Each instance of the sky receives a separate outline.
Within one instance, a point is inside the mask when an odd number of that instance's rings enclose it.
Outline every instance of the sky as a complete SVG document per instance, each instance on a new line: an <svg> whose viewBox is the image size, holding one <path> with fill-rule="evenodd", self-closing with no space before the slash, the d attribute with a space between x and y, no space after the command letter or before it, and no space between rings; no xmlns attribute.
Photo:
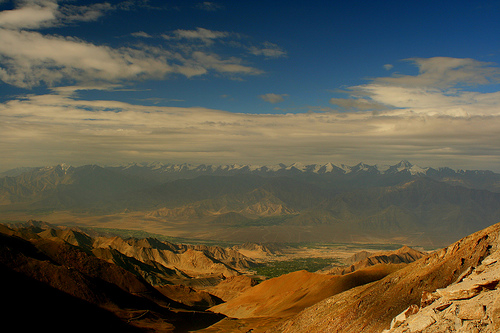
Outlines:
<svg viewBox="0 0 500 333"><path fill-rule="evenodd" d="M65 163L77 166L87 164L112 165L139 162L238 164L316 163L373 164L394 164L403 159L423 167L448 166L457 169L487 169L500 172L500 1L356 1L156 1L0 0L0 171L23 166L39 166Z"/></svg>

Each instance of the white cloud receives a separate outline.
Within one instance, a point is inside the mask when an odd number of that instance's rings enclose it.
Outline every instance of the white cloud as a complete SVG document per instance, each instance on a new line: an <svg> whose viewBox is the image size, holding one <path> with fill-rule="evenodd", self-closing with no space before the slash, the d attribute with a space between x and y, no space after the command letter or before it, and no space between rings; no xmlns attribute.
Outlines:
<svg viewBox="0 0 500 333"><path fill-rule="evenodd" d="M258 97L265 101L273 104L277 103L282 102L285 100L283 99L289 95L286 94L278 94L270 93L266 94L263 94Z"/></svg>
<svg viewBox="0 0 500 333"><path fill-rule="evenodd" d="M26 2L25 6L11 10L7 10L0 12L0 27L11 29L36 29L42 27L52 26L56 20L56 16L58 5L56 1L33 1L31 2Z"/></svg>
<svg viewBox="0 0 500 333"><path fill-rule="evenodd" d="M388 112L397 113L408 112L432 115L467 115L471 116L478 115L500 115L500 101L498 93L481 93L470 89L482 85L500 82L500 68L491 63L482 62L471 59L464 59L440 57L425 59L417 58L409 60L419 67L419 75L399 75L376 78L367 84L351 87L347 90L351 98L332 98L331 103L342 107L363 110L380 110L382 106L387 106Z"/></svg>
<svg viewBox="0 0 500 333"><path fill-rule="evenodd" d="M86 6L78 6L66 4L60 6L57 0L33 0L29 1L22 1L18 2L19 6L12 10L7 10L0 12L0 27L3 28L20 30L21 29L35 29L58 26L78 21L93 21L104 15L105 12L113 9L113 6L108 3L99 3Z"/></svg>
<svg viewBox="0 0 500 333"><path fill-rule="evenodd" d="M234 57L224 59L215 54L194 50L190 50L184 55L157 47L149 47L144 45L134 48L130 47L114 48L92 44L75 38L46 35L32 31L4 29L0 29L0 60L3 66L0 70L0 80L12 85L29 88L44 83L52 86L65 82L76 84L90 84L100 82L104 84L147 79L163 79L168 74L180 74L190 77L215 72L232 75L255 75L263 72L247 65L240 58Z"/></svg>
<svg viewBox="0 0 500 333"><path fill-rule="evenodd" d="M176 72L176 69L167 62L168 53L156 50L125 48L115 49L104 46L99 46L73 38L67 37L46 36L36 32L0 29L0 53L4 67L0 72L0 79L7 83L22 87L30 87L38 85L44 82L51 85L67 80L79 82L99 81L110 82L116 82L122 80L138 80L144 78L160 78L169 73Z"/></svg>
<svg viewBox="0 0 500 333"><path fill-rule="evenodd" d="M386 105L375 102L362 98L331 98L329 102L334 105L336 105L344 109L349 110L380 110L387 109Z"/></svg>
<svg viewBox="0 0 500 333"><path fill-rule="evenodd" d="M86 6L76 6L68 4L58 5L57 0L33 0L19 3L18 8L0 12L0 80L15 86L29 88L43 84L54 86L62 84L89 85L99 84L104 85L147 79L163 79L170 74L179 74L188 77L218 73L234 78L238 75L257 75L263 72L247 64L240 58L234 56L226 58L209 50L209 46L216 40L223 39L231 35L230 33L199 28L195 30L176 30L169 36L163 36L168 40L176 40L163 47L142 45L117 48L90 43L77 38L43 34L32 30L45 27L54 27L77 21L92 21L102 16L106 11L123 7L119 4L114 7L107 3L94 4ZM131 34L136 37L153 38L150 34L141 31ZM201 43L187 43L190 41L201 41Z"/></svg>
<svg viewBox="0 0 500 333"><path fill-rule="evenodd" d="M390 70L394 67L392 64L386 64L383 66L385 68L383 69Z"/></svg>
<svg viewBox="0 0 500 333"><path fill-rule="evenodd" d="M424 87L446 89L459 85L463 86L468 85L477 85L488 84L492 82L500 82L500 68L496 67L494 63L483 62L467 58L434 57L432 58L414 58L406 60L415 64L419 69L419 75L401 75L390 77L375 78L374 82L397 86Z"/></svg>
<svg viewBox="0 0 500 333"><path fill-rule="evenodd" d="M103 3L98 3L85 6L64 5L59 8L58 18L60 19L61 23L68 23L78 21L88 22L89 21L94 21L101 17L108 11L115 9L111 4L105 2Z"/></svg>

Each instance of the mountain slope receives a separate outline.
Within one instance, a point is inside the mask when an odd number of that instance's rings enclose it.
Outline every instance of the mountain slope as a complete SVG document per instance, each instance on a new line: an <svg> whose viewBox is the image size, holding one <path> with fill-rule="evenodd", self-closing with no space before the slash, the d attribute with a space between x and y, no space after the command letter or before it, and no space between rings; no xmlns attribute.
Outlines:
<svg viewBox="0 0 500 333"><path fill-rule="evenodd" d="M224 303L211 308L210 310L217 313L222 313L227 316L237 318L262 317L286 317L297 313L303 309L316 303L329 296L334 295L354 287L377 280L400 268L396 265L380 265L342 276L335 276L298 271L267 280L254 287L248 289L239 296Z"/></svg>
<svg viewBox="0 0 500 333"><path fill-rule="evenodd" d="M472 267L462 275L458 281L444 288L438 289L434 293L423 292L420 304L414 304L391 321L391 329L383 333L410 333L418 330L423 333L442 332L498 332L500 328L500 291L497 287L500 282L500 251L497 250L483 260L478 267Z"/></svg>
<svg viewBox="0 0 500 333"><path fill-rule="evenodd" d="M71 229L61 229L52 225L30 221L25 228L23 223L13 230L10 234L21 236L40 246L44 244L59 244L57 248L70 245L84 251L90 255L119 266L154 285L170 284L180 281L186 282L192 279L204 277L213 277L218 281L224 278L240 275L242 271L246 271L255 266L255 262L234 249L215 246L175 244L151 238L139 239L135 238L107 237L91 237L87 234ZM69 249L67 253L72 253Z"/></svg>
<svg viewBox="0 0 500 333"><path fill-rule="evenodd" d="M437 289L446 287L459 279L463 273L474 267L479 266L486 257L499 250L499 240L500 224L496 224L466 237L444 249L438 251L409 265L402 269L387 276L379 281L352 289L324 300L306 309L284 324L269 331L274 332L300 333L311 332L379 332L389 327L392 319L413 304L420 304L422 292L433 292Z"/></svg>
<svg viewBox="0 0 500 333"><path fill-rule="evenodd" d="M68 332L68 330L79 333L96 332L110 332L115 330L126 333L136 333L145 332L141 329L130 325L121 320L111 312L63 292L59 290L0 264L0 273L2 284L10 287L2 293L2 301L8 305L2 311L2 316L9 319L11 329L22 332L48 331L53 332ZM29 320L26 319L29 313Z"/></svg>

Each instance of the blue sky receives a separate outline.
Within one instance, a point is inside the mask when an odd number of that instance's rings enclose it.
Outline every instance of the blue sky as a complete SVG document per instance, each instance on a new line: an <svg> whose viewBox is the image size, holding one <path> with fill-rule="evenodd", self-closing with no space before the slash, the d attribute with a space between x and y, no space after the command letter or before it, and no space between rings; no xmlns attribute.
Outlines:
<svg viewBox="0 0 500 333"><path fill-rule="evenodd" d="M65 162L76 165L91 163L104 164L151 161L203 163L245 163L266 164L299 162L306 163L394 163L404 158L422 166L449 166L457 168L500 170L500 19L500 1L212 1L64 1L48 0L12 1L0 0L0 139L1 169L23 166L47 165Z"/></svg>

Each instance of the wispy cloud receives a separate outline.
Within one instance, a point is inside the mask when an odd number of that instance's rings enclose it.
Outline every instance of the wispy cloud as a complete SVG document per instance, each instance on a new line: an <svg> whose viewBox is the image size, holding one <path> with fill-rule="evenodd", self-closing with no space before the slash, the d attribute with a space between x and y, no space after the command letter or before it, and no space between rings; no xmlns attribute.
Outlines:
<svg viewBox="0 0 500 333"><path fill-rule="evenodd" d="M113 7L106 3L86 6L58 5L56 1L42 0L23 3L14 10L0 12L0 75L0 80L19 87L29 88L43 84L50 86L63 85L88 85L116 83L152 79L165 79L169 75L176 74L188 77L217 73L234 78L238 75L256 75L264 72L247 64L240 57L226 57L210 51L207 46L215 40L229 36L229 33L201 28L194 30L176 30L168 38L177 40L177 43L169 43L163 46L150 46L145 44L116 48L95 44L70 36L48 35L33 30L45 27L59 26L70 22L95 20ZM182 40L197 40L203 43L202 47L182 42ZM136 37L153 38L148 33L142 31L132 34Z"/></svg>
<svg viewBox="0 0 500 333"><path fill-rule="evenodd" d="M154 37L149 34L143 31L137 31L139 32L135 32L131 34L133 37L144 38L152 38Z"/></svg>
<svg viewBox="0 0 500 333"><path fill-rule="evenodd" d="M261 56L261 55L269 58L276 58L285 57L288 53L282 48L276 44L268 42L264 42L261 46L257 47L258 46L253 46L249 47L249 49L250 53L254 55Z"/></svg>
<svg viewBox="0 0 500 333"><path fill-rule="evenodd" d="M48 0L46 1L39 1L27 2L21 7L11 10L7 10L0 12L0 27L10 29L37 29L43 27L53 26L57 20L56 15L59 6L58 6L57 2Z"/></svg>
<svg viewBox="0 0 500 333"><path fill-rule="evenodd" d="M201 2L195 5L197 6L194 6L198 9L210 12L218 11L219 10L224 9L224 6L218 3L214 2L204 1L206 2Z"/></svg>
<svg viewBox="0 0 500 333"><path fill-rule="evenodd" d="M263 94L258 97L265 101L273 104L277 103L282 102L285 100L283 99L289 95L287 94L279 94L269 93L267 94Z"/></svg>
<svg viewBox="0 0 500 333"><path fill-rule="evenodd" d="M108 3L99 3L86 6L78 6L66 4L60 7L57 0L34 0L32 1L19 1L18 6L14 9L0 12L0 27L10 29L35 29L59 26L79 21L93 21L104 15L108 11L115 8Z"/></svg>
<svg viewBox="0 0 500 333"><path fill-rule="evenodd" d="M211 44L216 39L224 38L230 35L230 33L221 31L215 31L199 27L195 30L184 30L180 29L173 31L172 35L168 35L166 34L162 36L167 40L174 39L179 39L198 40L203 42L207 44Z"/></svg>
<svg viewBox="0 0 500 333"><path fill-rule="evenodd" d="M7 83L21 87L32 87L44 83L51 85L65 81L71 84L78 82L90 82L94 81L115 82L122 80L139 80L145 78L160 78L168 73L177 72L181 66L173 66L168 63L169 53L161 50L125 48L114 49L106 46L99 46L69 37L49 36L43 35L37 32L0 29L0 51L3 67L0 71L0 79Z"/></svg>

